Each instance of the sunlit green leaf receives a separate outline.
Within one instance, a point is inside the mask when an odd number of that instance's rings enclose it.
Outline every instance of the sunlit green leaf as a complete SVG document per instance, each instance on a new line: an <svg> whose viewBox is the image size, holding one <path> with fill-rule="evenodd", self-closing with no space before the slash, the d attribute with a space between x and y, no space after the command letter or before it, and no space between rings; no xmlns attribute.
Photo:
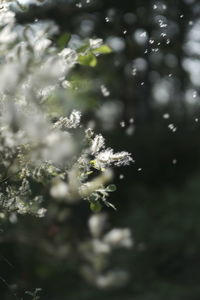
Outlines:
<svg viewBox="0 0 200 300"><path fill-rule="evenodd" d="M107 45L104 45L100 46L100 47L93 50L92 52L95 54L108 54L112 52L112 49Z"/></svg>
<svg viewBox="0 0 200 300"><path fill-rule="evenodd" d="M97 60L95 56L91 53L90 53L86 55L79 55L79 56L78 60L80 64L92 67L95 67L97 64Z"/></svg>

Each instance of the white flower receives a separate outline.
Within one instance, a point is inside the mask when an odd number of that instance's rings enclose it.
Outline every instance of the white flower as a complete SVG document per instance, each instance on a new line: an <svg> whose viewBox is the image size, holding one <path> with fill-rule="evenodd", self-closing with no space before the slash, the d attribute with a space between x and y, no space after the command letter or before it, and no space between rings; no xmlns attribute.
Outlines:
<svg viewBox="0 0 200 300"><path fill-rule="evenodd" d="M99 38L97 39L89 39L90 48L93 49L99 48L103 43L103 40Z"/></svg>
<svg viewBox="0 0 200 300"><path fill-rule="evenodd" d="M116 166L128 165L129 163L133 161L133 160L130 153L124 151L115 153L114 154L112 149L107 149L103 151L102 151L97 154L95 158L94 165L97 169L101 169L112 164Z"/></svg>
<svg viewBox="0 0 200 300"><path fill-rule="evenodd" d="M103 254L101 253L105 254L110 253L111 249L109 245L105 243L100 240L96 239L95 238L92 242L93 249L95 253L99 253Z"/></svg>
<svg viewBox="0 0 200 300"><path fill-rule="evenodd" d="M61 117L54 125L54 128L64 129L77 128L79 125L80 127L81 116L81 112L76 110L73 110L68 119L66 116L65 118Z"/></svg>
<svg viewBox="0 0 200 300"><path fill-rule="evenodd" d="M69 193L68 185L62 181L58 181L60 182L55 183L52 187L50 191L51 196L54 198L58 199L62 199L67 197Z"/></svg>
<svg viewBox="0 0 200 300"><path fill-rule="evenodd" d="M2 30L1 28L0 35L0 44L8 44L14 42L17 36L16 32L13 31L13 27L9 25L5 26Z"/></svg>
<svg viewBox="0 0 200 300"><path fill-rule="evenodd" d="M106 219L106 215L104 214L95 214L91 216L88 222L89 228L92 235L92 236L97 237L99 237L102 233L103 230L105 226Z"/></svg>
<svg viewBox="0 0 200 300"><path fill-rule="evenodd" d="M34 83L41 88L45 86L45 83L50 84L57 84L60 78L62 78L66 75L69 70L69 66L68 66L64 63L62 58L58 56L50 56L50 57L46 59L39 69L35 73L33 79L34 77L34 82L32 83L34 86Z"/></svg>
<svg viewBox="0 0 200 300"><path fill-rule="evenodd" d="M91 153L94 154L98 152L103 148L104 148L105 142L105 140L101 134L97 135L96 135L94 139L92 141L91 149Z"/></svg>
<svg viewBox="0 0 200 300"><path fill-rule="evenodd" d="M16 89L18 81L20 74L20 67L18 63L16 62L11 62L1 66L0 73L1 73L0 88L0 93L3 93L9 91L7 90L12 91ZM1 49L1 44L0 47Z"/></svg>
<svg viewBox="0 0 200 300"><path fill-rule="evenodd" d="M43 100L47 99L53 92L54 91L56 87L52 85L48 85L50 86L47 86L38 90L38 96Z"/></svg>
<svg viewBox="0 0 200 300"><path fill-rule="evenodd" d="M63 58L65 63L66 63L68 67L71 67L77 62L78 56L75 50L74 50L70 48L66 48L62 50L58 55Z"/></svg>
<svg viewBox="0 0 200 300"><path fill-rule="evenodd" d="M44 208L40 208L37 212L36 216L40 218L44 217L47 211L48 210Z"/></svg>
<svg viewBox="0 0 200 300"><path fill-rule="evenodd" d="M36 55L40 56L51 44L52 42L48 39L40 39L42 40L37 41L35 45L35 51Z"/></svg>
<svg viewBox="0 0 200 300"><path fill-rule="evenodd" d="M103 241L111 246L116 247L123 247L128 248L132 247L133 243L131 236L131 234L130 229L126 228L124 229L113 229L105 235Z"/></svg>
<svg viewBox="0 0 200 300"><path fill-rule="evenodd" d="M9 3L1 3L0 16L0 26L3 26L7 24L11 24L15 22L15 16L14 12L10 11L9 8Z"/></svg>

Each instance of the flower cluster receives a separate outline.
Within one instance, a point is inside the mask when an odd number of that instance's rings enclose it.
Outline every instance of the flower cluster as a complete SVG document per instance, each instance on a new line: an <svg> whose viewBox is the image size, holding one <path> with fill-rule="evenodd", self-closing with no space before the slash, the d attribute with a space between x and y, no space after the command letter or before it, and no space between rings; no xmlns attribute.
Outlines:
<svg viewBox="0 0 200 300"><path fill-rule="evenodd" d="M90 207L93 212L100 212L102 204L115 208L107 199L110 192L115 191L115 186L109 183L114 175L110 167L126 165L132 162L131 154L125 151L114 153L113 149L107 148L104 137L100 134L95 135L92 129L87 126L81 121L81 112L68 107L66 99L71 90L70 77L70 72L73 67L78 64L94 67L100 54L109 53L110 49L99 39L91 39L78 48L72 48L68 45L62 45L56 38L59 31L57 25L51 21L40 21L23 25L18 24L9 2L2 1L0 12L0 71L1 75L0 86L0 209L0 219L8 219L12 222L17 221L17 214L30 214L37 217L43 217L48 210L49 202L57 205L61 202L70 207L83 199L89 202ZM84 247L87 243L81 244L79 249L86 260L88 251L92 251L91 258L97 254L103 256L109 254L114 247L130 247L132 243L128 229L114 229L103 235L103 224L106 218L102 215L95 215L89 221L89 227L92 238L88 250ZM93 265L92 269L83 268L86 277L94 277L94 271L97 275L94 283L100 287L106 287L113 284L117 277L122 283L127 277L123 271L101 275L101 270L96 271ZM19 2L15 2L14 9L23 10L24 6Z"/></svg>
<svg viewBox="0 0 200 300"><path fill-rule="evenodd" d="M132 247L133 243L130 230L128 228L122 229L116 228L109 231L105 234L105 229L107 222L107 215L101 213L101 214L91 216L88 222L88 224L91 236L91 240L87 240L80 244L80 252L83 257L85 263L82 268L82 272L88 281L92 283L98 287L103 289L116 287L118 288L124 285L124 284L128 279L128 274L125 270L117 269L110 269L109 266L110 256L114 249L122 248L126 248L128 249Z"/></svg>
<svg viewBox="0 0 200 300"><path fill-rule="evenodd" d="M7 2L3 2L0 14L0 57L1 61L0 70L1 74L0 89L0 150L2 159L1 170L1 208L5 211L15 211L22 214L29 213L42 216L40 205L36 208L39 202L34 199L43 198L44 190L49 186L49 195L53 198L61 198L66 201L73 201L82 198L95 202L102 198L104 202L109 190L103 186L109 178L105 174L88 182L88 177L95 168L105 173L105 169L111 165L125 164L131 160L130 155L125 152L114 154L111 149L103 150L105 146L105 139L100 135L96 135L91 131L88 139L89 130L82 136L83 142L80 142L81 122L81 112L73 110L69 116L63 115L63 111L59 112L54 107L59 108L59 95L66 93L66 83L70 69L76 64L86 64L88 57L98 55L103 43L101 39L94 40L90 39L84 46L77 49L63 48L52 42L51 37L58 33L58 27L51 21L40 21L25 25L18 25L15 20L15 16ZM43 183L43 188L38 189L38 194L34 195L30 182ZM86 138L88 141L88 145L83 146ZM75 128L77 132L69 132ZM19 9L22 9L19 2Z"/></svg>

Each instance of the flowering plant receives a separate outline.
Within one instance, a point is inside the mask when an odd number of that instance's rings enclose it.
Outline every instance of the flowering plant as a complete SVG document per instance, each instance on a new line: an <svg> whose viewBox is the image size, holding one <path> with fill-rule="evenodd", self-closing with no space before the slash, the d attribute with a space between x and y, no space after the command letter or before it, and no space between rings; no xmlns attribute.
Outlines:
<svg viewBox="0 0 200 300"><path fill-rule="evenodd" d="M1 158L0 169L0 215L1 219L17 220L17 214L30 214L37 217L45 217L50 202L63 203L67 206L72 206L82 200L88 201L92 212L99 212L103 204L115 208L108 200L109 193L115 191L115 186L108 183L112 180L113 174L112 167L117 166L128 165L132 160L130 153L124 151L115 153L113 149L106 147L104 137L100 134L95 134L93 129L81 122L81 112L75 109L69 110L65 101L73 87L70 81L70 70L78 65L86 65L92 67L96 66L98 55L110 53L111 49L103 43L102 39L90 39L77 47L71 47L69 43L69 37L65 35L55 39L59 32L57 25L52 21L38 21L23 25L17 23L13 9L13 3L2 1L0 15L0 71L1 75L0 88L0 154ZM105 263L97 267L95 259L98 255L102 261L109 255L112 248L120 247L130 247L132 243L129 229L114 229L107 233L103 233L104 224L106 219L104 214L92 215L88 222L91 239L79 243L77 251L91 267L84 265L82 272L87 279L102 288L114 285L117 277L122 283L126 278L126 274L121 271L116 273L112 271L103 275L101 271L105 269ZM19 11L28 9L17 0L14 5Z"/></svg>

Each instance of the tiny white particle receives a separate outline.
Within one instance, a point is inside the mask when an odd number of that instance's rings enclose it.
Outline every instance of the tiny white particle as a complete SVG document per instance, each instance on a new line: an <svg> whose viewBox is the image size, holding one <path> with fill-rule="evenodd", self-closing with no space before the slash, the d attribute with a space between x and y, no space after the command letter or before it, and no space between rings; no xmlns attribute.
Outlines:
<svg viewBox="0 0 200 300"><path fill-rule="evenodd" d="M152 52L158 52L159 50L159 48L152 48Z"/></svg>
<svg viewBox="0 0 200 300"><path fill-rule="evenodd" d="M101 91L104 97L109 97L110 96L110 92L106 86L105 85L101 85Z"/></svg>
<svg viewBox="0 0 200 300"><path fill-rule="evenodd" d="M167 34L163 32L159 35L162 37L166 37L167 35Z"/></svg>
<svg viewBox="0 0 200 300"><path fill-rule="evenodd" d="M173 123L172 123L168 125L168 127L172 132L176 132L177 130L177 129L174 125Z"/></svg>
<svg viewBox="0 0 200 300"><path fill-rule="evenodd" d="M176 164L177 163L177 159L173 159L172 162L172 164Z"/></svg>
<svg viewBox="0 0 200 300"><path fill-rule="evenodd" d="M167 24L163 22L164 21L160 19L159 21L158 19L159 27L162 28L166 28L167 26Z"/></svg>
<svg viewBox="0 0 200 300"><path fill-rule="evenodd" d="M120 125L121 127L125 127L125 122L123 121L119 123L121 124Z"/></svg>
<svg viewBox="0 0 200 300"><path fill-rule="evenodd" d="M197 92L195 90L192 95L193 98L196 98L197 96Z"/></svg>
<svg viewBox="0 0 200 300"><path fill-rule="evenodd" d="M169 119L170 118L170 114L169 113L165 113L164 115L163 113L163 118L165 119Z"/></svg>
<svg viewBox="0 0 200 300"><path fill-rule="evenodd" d="M133 68L132 73L133 76L136 76L137 72L137 69L135 68Z"/></svg>
<svg viewBox="0 0 200 300"><path fill-rule="evenodd" d="M149 44L154 44L155 41L153 39L149 39Z"/></svg>
<svg viewBox="0 0 200 300"><path fill-rule="evenodd" d="M133 135L133 134L135 130L135 129L134 125L129 125L127 128L125 133L129 136Z"/></svg>

